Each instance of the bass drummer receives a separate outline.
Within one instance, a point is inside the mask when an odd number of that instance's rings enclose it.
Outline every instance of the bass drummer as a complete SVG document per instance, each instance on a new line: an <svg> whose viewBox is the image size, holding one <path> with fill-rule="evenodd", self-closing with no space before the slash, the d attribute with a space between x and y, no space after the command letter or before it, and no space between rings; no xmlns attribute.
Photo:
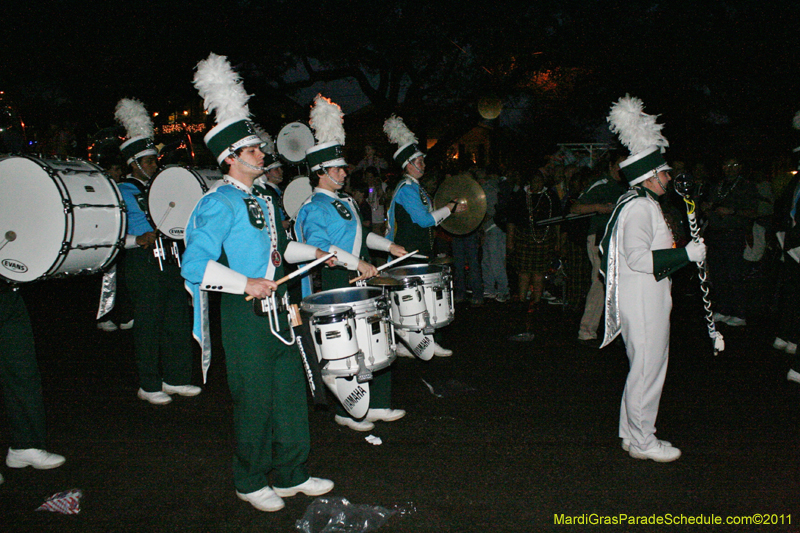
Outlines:
<svg viewBox="0 0 800 533"><path fill-rule="evenodd" d="M260 138L265 141L266 145L264 149L264 167L266 169L263 175L255 179L253 186L253 192L258 196L268 195L273 198L273 202L277 207L282 226L286 231L290 227L291 221L283 209L283 194L279 186L284 180L282 164L278 156L274 151L274 144L266 132L258 131Z"/></svg>
<svg viewBox="0 0 800 533"><path fill-rule="evenodd" d="M147 217L145 195L147 185L157 171L157 152L153 140L153 125L142 103L132 99L121 99L116 108L115 118L125 127L128 139L119 147L132 172L118 185L126 207L127 225L125 264L126 281L134 309L134 347L140 386L137 397L157 406L172 402L171 395L196 396L201 392L201 388L190 384L192 371L191 313L183 286L183 281L177 264L165 260L160 266L153 252L157 236Z"/></svg>
<svg viewBox="0 0 800 533"><path fill-rule="evenodd" d="M339 192L345 184L347 164L343 156L344 129L341 125L342 113L338 105L318 94L311 112L311 124L319 143L307 150L307 161L311 170L310 181L313 188L313 195L301 206L296 219L295 230L299 240L329 252L336 251L340 266L321 270L322 291L351 286L351 282L376 276L378 271L370 262L368 248L389 253L397 257L407 254L404 248L374 233L365 234L361 217L355 200L346 194ZM405 410L391 409L391 370L387 368L373 373L370 389L370 408L365 418L361 420L353 419L338 402L334 420L340 425L359 431L373 430L375 421L395 421L406 415ZM312 292L311 280L307 276L303 282L304 297ZM360 274L354 280L350 280L350 271L356 271ZM323 125L332 125L336 127L328 129Z"/></svg>

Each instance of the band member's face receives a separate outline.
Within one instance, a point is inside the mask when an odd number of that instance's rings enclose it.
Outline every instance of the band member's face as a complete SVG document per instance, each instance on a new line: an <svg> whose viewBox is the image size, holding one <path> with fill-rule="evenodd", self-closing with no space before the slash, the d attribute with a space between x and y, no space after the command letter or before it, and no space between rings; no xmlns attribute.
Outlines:
<svg viewBox="0 0 800 533"><path fill-rule="evenodd" d="M418 156L418 157L409 162L409 163L406 167L407 172L411 177L419 179L424 174L425 168L424 156Z"/></svg>
<svg viewBox="0 0 800 533"><path fill-rule="evenodd" d="M320 182L330 186L330 190L339 190L344 186L347 174L345 167L331 167L326 169L327 171L327 175L323 175L320 180Z"/></svg>
<svg viewBox="0 0 800 533"><path fill-rule="evenodd" d="M283 180L283 172L282 167L277 167L267 171L266 176L268 180L272 183L276 184L280 184Z"/></svg>
<svg viewBox="0 0 800 533"><path fill-rule="evenodd" d="M264 159L264 154L258 146L249 146L244 148L243 148L239 154L239 158L249 164L258 167L262 167ZM252 172L252 171L234 159L232 160L242 168Z"/></svg>
<svg viewBox="0 0 800 533"><path fill-rule="evenodd" d="M122 165L114 164L109 166L107 170L108 175L117 183L121 182L123 177L123 172Z"/></svg>
<svg viewBox="0 0 800 533"><path fill-rule="evenodd" d="M151 179L157 171L157 159L155 155L148 155L137 160L138 166L135 162L132 166L134 176L140 179L147 180Z"/></svg>
<svg viewBox="0 0 800 533"><path fill-rule="evenodd" d="M740 165L736 159L728 159L723 165L723 171L726 177L730 178L734 178L738 176L741 169Z"/></svg>

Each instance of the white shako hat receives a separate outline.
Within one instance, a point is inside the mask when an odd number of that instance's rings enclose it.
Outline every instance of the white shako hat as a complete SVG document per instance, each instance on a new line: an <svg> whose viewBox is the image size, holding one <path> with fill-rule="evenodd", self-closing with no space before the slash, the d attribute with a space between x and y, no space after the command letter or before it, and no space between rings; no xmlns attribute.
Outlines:
<svg viewBox="0 0 800 533"><path fill-rule="evenodd" d="M626 95L613 104L607 120L610 124L611 131L619 136L621 143L628 148L632 155L620 163L620 169L630 185L635 185L653 176L658 172L671 169L663 157L664 150L669 144L661 133L662 125L656 123L657 116L647 114L643 112L643 103L640 99Z"/></svg>
<svg viewBox="0 0 800 533"><path fill-rule="evenodd" d="M317 144L306 150L306 160L312 173L326 168L347 166L344 155L345 132L343 126L343 113L339 105L334 103L329 99L318 94L315 99L310 112L309 124L314 131Z"/></svg>
<svg viewBox="0 0 800 533"><path fill-rule="evenodd" d="M212 53L206 59L198 62L193 82L200 95L204 100L204 107L207 112L215 112L216 125L204 137L204 142L219 163L236 152L239 148L256 145L263 146L265 142L257 135L255 124L249 120L250 112L247 103L250 97L244 89L239 75L232 68L226 57Z"/></svg>
<svg viewBox="0 0 800 533"><path fill-rule="evenodd" d="M255 130L258 137L263 141L262 150L264 154L264 161L263 165L266 171L283 166L276 152L275 146L274 142L268 133L259 125L255 123Z"/></svg>
<svg viewBox="0 0 800 533"><path fill-rule="evenodd" d="M399 147L393 156L394 161L403 168L411 161L420 156L425 156L418 146L418 139L414 134L404 123L402 118L392 115L384 123L383 129L391 143L395 144Z"/></svg>
<svg viewBox="0 0 800 533"><path fill-rule="evenodd" d="M120 145L120 150L128 165L136 160L149 155L159 155L154 143L154 125L142 102L135 99L123 98L117 104L115 111L115 118L126 130L127 140Z"/></svg>

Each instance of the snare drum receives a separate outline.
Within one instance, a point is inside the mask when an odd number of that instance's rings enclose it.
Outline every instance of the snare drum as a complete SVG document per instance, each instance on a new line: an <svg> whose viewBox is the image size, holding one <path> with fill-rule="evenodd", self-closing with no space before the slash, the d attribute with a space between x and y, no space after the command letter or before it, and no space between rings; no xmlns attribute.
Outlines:
<svg viewBox="0 0 800 533"><path fill-rule="evenodd" d="M322 375L351 376L358 374L359 368L356 353L352 351L354 346L347 338L347 329L352 319L357 345L357 352L363 352L365 368L374 372L387 367L396 359L391 340L393 332L388 317L388 305L381 289L372 287L349 287L316 293L303 299L300 307L305 319L310 325L319 361L323 366L321 371ZM335 332L330 339L326 338L329 332Z"/></svg>
<svg viewBox="0 0 800 533"><path fill-rule="evenodd" d="M449 269L441 265L418 264L416 265L406 265L388 269L384 274L403 281L416 277L422 281L423 294L431 326L438 329L449 324L454 320L454 307L452 283L452 276ZM400 319L392 315L393 322Z"/></svg>
<svg viewBox="0 0 800 533"><path fill-rule="evenodd" d="M197 203L208 190L223 177L218 170L190 169L179 166L168 166L157 173L150 182L147 191L147 216L151 226L160 232L165 237L175 240L183 240L185 227L192 212Z"/></svg>
<svg viewBox="0 0 800 533"><path fill-rule="evenodd" d="M99 272L109 265L123 246L127 226L123 202L116 184L96 165L80 160L44 160L26 156L11 156L0 159L0 187L3 191L0 197L0 276L14 282L28 282L41 279Z"/></svg>

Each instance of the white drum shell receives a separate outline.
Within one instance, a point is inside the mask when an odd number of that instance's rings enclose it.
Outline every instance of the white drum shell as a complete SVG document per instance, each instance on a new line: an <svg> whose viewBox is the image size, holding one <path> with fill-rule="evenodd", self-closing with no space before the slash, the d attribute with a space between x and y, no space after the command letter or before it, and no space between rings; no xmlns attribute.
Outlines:
<svg viewBox="0 0 800 533"><path fill-rule="evenodd" d="M355 329L359 350L363 353L366 367L373 372L387 367L395 360L395 353L392 342L392 332L388 314L388 305L381 289L373 287L351 287L320 292L303 299L300 308L306 316L317 313L335 311L347 306L355 312ZM318 349L317 354L321 363L323 359L328 362L321 370L322 375L348 376L358 374L358 364L355 356L332 360L324 357Z"/></svg>
<svg viewBox="0 0 800 533"><path fill-rule="evenodd" d="M98 272L109 265L123 245L127 226L121 195L115 183L96 166L81 160L45 160L24 156L11 156L0 160L0 186L3 191L0 201L0 243L5 243L0 250L0 276L14 282L28 282L40 279Z"/></svg>
<svg viewBox="0 0 800 533"><path fill-rule="evenodd" d="M147 192L148 219L152 226L164 236L174 240L183 240L186 225L193 210L198 202L207 191L221 180L222 176L219 171L200 169L191 169L179 166L168 166L157 173L150 182Z"/></svg>
<svg viewBox="0 0 800 533"><path fill-rule="evenodd" d="M422 282L423 296L429 316L430 325L435 328L443 327L451 323L454 319L454 303L452 293L452 277L448 269L440 265L415 264L391 268L386 271L387 276L402 280L412 277L419 278ZM398 327L415 330L425 324L415 319L412 321L407 319L400 313L395 314L394 301L392 299L392 322Z"/></svg>
<svg viewBox="0 0 800 533"><path fill-rule="evenodd" d="M320 359L333 360L349 358L359 351L355 320L348 307L323 317L316 315L311 318L311 330L316 350ZM322 320L322 318L328 319L333 317L335 321Z"/></svg>

